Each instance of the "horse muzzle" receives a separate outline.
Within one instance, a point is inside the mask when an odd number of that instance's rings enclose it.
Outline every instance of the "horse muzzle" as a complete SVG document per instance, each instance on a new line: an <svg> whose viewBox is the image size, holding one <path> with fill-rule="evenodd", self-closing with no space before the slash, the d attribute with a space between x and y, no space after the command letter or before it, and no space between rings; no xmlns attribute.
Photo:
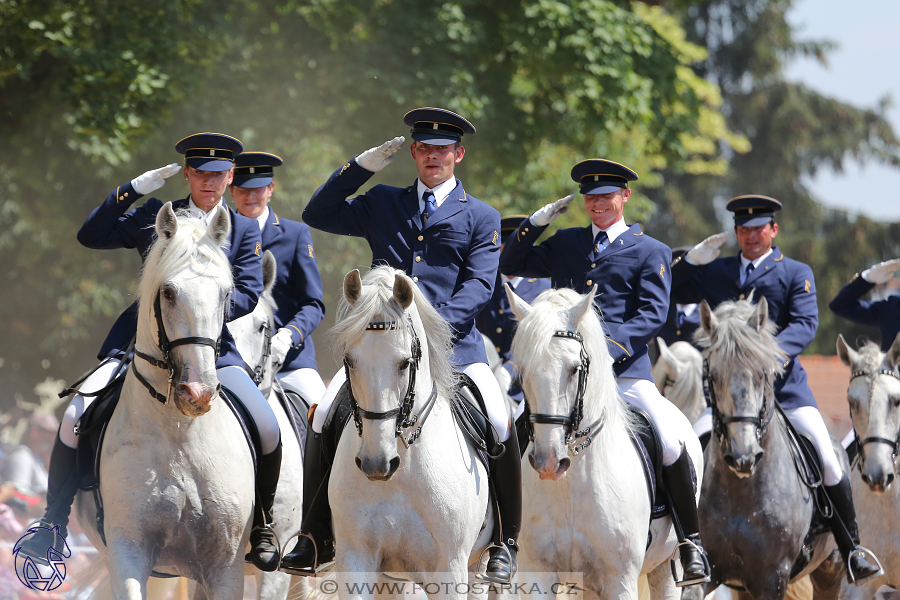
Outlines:
<svg viewBox="0 0 900 600"><path fill-rule="evenodd" d="M864 467L861 471L861 476L863 480L868 486L873 493L883 494L892 483L894 479L894 474L893 469L885 469L878 465L864 463Z"/></svg>
<svg viewBox="0 0 900 600"><path fill-rule="evenodd" d="M743 453L739 453L730 450L725 452L723 457L726 464L739 478L749 477L754 471L756 466L763 456L763 451L760 447L758 451L752 450Z"/></svg>
<svg viewBox="0 0 900 600"><path fill-rule="evenodd" d="M556 481L564 475L571 464L571 460L567 457L560 459L555 455L550 456L546 455L536 457L535 451L528 454L529 461L532 467L539 475L540 479Z"/></svg>
<svg viewBox="0 0 900 600"><path fill-rule="evenodd" d="M212 400L218 396L220 385L211 386L200 382L180 382L175 387L175 398L176 404L181 412L186 416L193 417L201 416L209 411L211 407Z"/></svg>
<svg viewBox="0 0 900 600"><path fill-rule="evenodd" d="M388 461L386 458L376 458L368 457L360 458L358 455L355 460L357 466L366 476L371 481L389 481L400 466L400 457L396 455Z"/></svg>

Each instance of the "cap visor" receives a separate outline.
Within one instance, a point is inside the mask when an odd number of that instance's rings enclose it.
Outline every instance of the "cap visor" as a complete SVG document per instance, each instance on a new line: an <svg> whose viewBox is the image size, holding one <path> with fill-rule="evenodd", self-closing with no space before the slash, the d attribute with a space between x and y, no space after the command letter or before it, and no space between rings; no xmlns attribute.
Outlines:
<svg viewBox="0 0 900 600"><path fill-rule="evenodd" d="M430 145L443 146L453 145L460 141L459 139L444 137L436 137L432 135L420 133L415 133L411 135L413 140Z"/></svg>
<svg viewBox="0 0 900 600"><path fill-rule="evenodd" d="M764 226L772 221L774 217L774 214L770 213L769 214L735 217L734 220L735 226L754 227Z"/></svg>
<svg viewBox="0 0 900 600"><path fill-rule="evenodd" d="M583 187L581 193L587 195L596 195L607 194L615 192L623 188L622 186L610 185L602 185L602 186L591 188L589 186Z"/></svg>
<svg viewBox="0 0 900 600"><path fill-rule="evenodd" d="M251 189L264 187L272 183L273 179L272 177L265 177L241 178L234 176L233 185L242 188Z"/></svg>
<svg viewBox="0 0 900 600"><path fill-rule="evenodd" d="M228 171L233 168L234 165L232 161L213 158L193 157L186 159L186 164L191 167L198 170L216 172Z"/></svg>

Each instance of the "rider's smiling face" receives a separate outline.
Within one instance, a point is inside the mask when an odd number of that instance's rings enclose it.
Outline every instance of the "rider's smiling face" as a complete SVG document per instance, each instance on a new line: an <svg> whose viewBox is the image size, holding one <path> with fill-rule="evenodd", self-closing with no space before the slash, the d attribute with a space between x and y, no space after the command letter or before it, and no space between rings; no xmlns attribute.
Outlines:
<svg viewBox="0 0 900 600"><path fill-rule="evenodd" d="M777 234L778 230L778 225L774 221L764 225L755 227L735 226L736 237L739 245L745 258L751 261L755 260L765 254L771 249L773 241Z"/></svg>
<svg viewBox="0 0 900 600"><path fill-rule="evenodd" d="M233 168L226 171L202 171L186 165L184 169L184 176L188 181L191 193L191 198L194 204L203 211L208 212L218 205L227 187L231 184L233 177Z"/></svg>

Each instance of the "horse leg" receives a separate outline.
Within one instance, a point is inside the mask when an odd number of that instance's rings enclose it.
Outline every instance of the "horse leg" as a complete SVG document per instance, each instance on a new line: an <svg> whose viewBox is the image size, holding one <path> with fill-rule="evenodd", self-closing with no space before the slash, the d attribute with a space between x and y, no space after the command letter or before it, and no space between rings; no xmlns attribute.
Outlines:
<svg viewBox="0 0 900 600"><path fill-rule="evenodd" d="M676 600L682 596L681 591L676 586L671 571L669 561L663 561L647 574L647 581L649 588L651 600ZM684 589L686 591L693 588L700 588L703 586L693 586Z"/></svg>
<svg viewBox="0 0 900 600"><path fill-rule="evenodd" d="M257 595L257 600L286 600L289 589L291 585L291 575L276 571L267 573L259 572L256 573Z"/></svg>
<svg viewBox="0 0 900 600"><path fill-rule="evenodd" d="M336 590L340 600L373 600L377 586L379 574L376 570L377 562L374 556L349 548L344 551L344 556L338 555L340 571L336 573Z"/></svg>
<svg viewBox="0 0 900 600"><path fill-rule="evenodd" d="M861 588L857 588L846 581L844 563L838 550L834 550L809 576L812 582L814 592L813 597L817 600L836 600L840 598L851 598L855 600L870 600L875 594L881 583L876 580ZM864 591L871 587L871 593ZM841 589L843 588L855 588L853 589Z"/></svg>
<svg viewBox="0 0 900 600"><path fill-rule="evenodd" d="M746 592L740 592L738 600L784 600L789 580L790 563L787 563L768 573L761 573L757 576L743 582L746 587Z"/></svg>
<svg viewBox="0 0 900 600"><path fill-rule="evenodd" d="M232 564L227 565L213 574L208 574L204 577L204 581L198 586L198 593L201 586L205 588L205 592L208 600L242 600L244 584L244 568L243 551L234 557ZM241 544L240 548L245 547Z"/></svg>
<svg viewBox="0 0 900 600"><path fill-rule="evenodd" d="M110 583L112 594L114 600L147 600L147 584L152 568L153 557L148 556L137 541L130 540L114 531L110 531L107 536L109 561Z"/></svg>

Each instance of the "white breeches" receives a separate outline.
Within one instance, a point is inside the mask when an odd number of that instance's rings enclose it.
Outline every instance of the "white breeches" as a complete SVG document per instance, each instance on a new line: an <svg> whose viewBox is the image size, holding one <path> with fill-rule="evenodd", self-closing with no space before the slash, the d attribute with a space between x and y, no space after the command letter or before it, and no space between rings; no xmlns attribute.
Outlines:
<svg viewBox="0 0 900 600"><path fill-rule="evenodd" d="M687 446L689 453L695 456L702 455L700 443L688 420L678 408L664 397L660 393L652 381L642 379L626 378L617 378L617 383L620 395L627 401L648 413L655 424L660 435L663 452L663 465L667 466L673 464L679 458L683 446Z"/></svg>
<svg viewBox="0 0 900 600"><path fill-rule="evenodd" d="M217 376L221 384L236 394L253 419L259 433L261 444L262 454L269 454L275 450L280 440L280 431L277 419L268 402L243 368L235 366L227 366L217 370Z"/></svg>
<svg viewBox="0 0 900 600"><path fill-rule="evenodd" d="M303 396L311 405L319 402L326 390L324 383L316 370L311 368L303 368L294 370L281 372L277 374L277 378L281 381L288 384L300 391Z"/></svg>
<svg viewBox="0 0 900 600"><path fill-rule="evenodd" d="M91 394L105 387L112 379L121 361L115 358L106 358L101 364L82 384L79 389L79 393L75 394L65 411L59 432L59 437L64 444L73 449L77 447L77 438L74 428L79 418L95 399L95 396L86 396L82 394Z"/></svg>
<svg viewBox="0 0 900 600"><path fill-rule="evenodd" d="M486 363L471 363L458 369L473 379L484 399L489 418L498 435L498 441L505 442L510 433L510 419L502 393L496 379ZM346 379L345 371L342 367L331 380L315 412L312 425L314 431L320 433L332 404L338 392Z"/></svg>
<svg viewBox="0 0 900 600"><path fill-rule="evenodd" d="M795 429L806 434L811 437L822 459L824 468L824 484L828 486L837 485L843 476L841 467L833 448L831 438L820 412L816 407L807 406L783 410ZM695 424L694 429L698 436L712 430L712 423L711 408L707 408Z"/></svg>

